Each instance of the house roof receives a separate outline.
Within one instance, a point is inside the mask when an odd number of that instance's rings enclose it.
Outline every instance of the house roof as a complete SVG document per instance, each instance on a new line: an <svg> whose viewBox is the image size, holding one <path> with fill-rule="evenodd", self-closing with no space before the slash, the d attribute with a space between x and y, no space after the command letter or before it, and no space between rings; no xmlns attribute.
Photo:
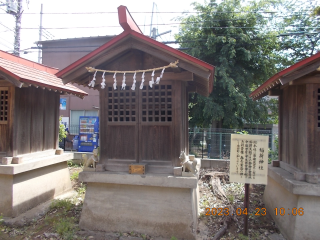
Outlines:
<svg viewBox="0 0 320 240"><path fill-rule="evenodd" d="M134 21L128 17L128 12L126 7L121 6L118 8L119 16L119 21L125 31L115 37L108 42L70 65L56 73L57 77L62 78L64 83L75 82L79 82L79 79L83 79L88 73L85 67L96 66L112 58L112 54L109 53L114 49L120 49L117 54L133 49L137 49L152 55L169 63L179 60L179 67L195 74L193 86L200 91L198 92L206 96L210 94L213 88L214 73L215 67L205 62L150 38L138 32L140 29L136 26ZM123 15L126 15L127 19L129 19L126 24Z"/></svg>
<svg viewBox="0 0 320 240"><path fill-rule="evenodd" d="M267 95L269 90L276 88L278 88L283 85L288 84L302 77L315 72L320 71L320 52L318 52L318 53L310 57L298 62L295 64L277 73L270 78L259 87L250 94L249 96L255 100L263 97Z"/></svg>
<svg viewBox="0 0 320 240"><path fill-rule="evenodd" d="M54 74L58 72L58 69L50 67L27 60L13 55L0 50L0 76L4 77L4 79L12 83L16 86L20 88L23 86L31 86L31 85L61 92L62 93L72 94L82 98L88 94L80 89L70 84L64 85L61 79Z"/></svg>

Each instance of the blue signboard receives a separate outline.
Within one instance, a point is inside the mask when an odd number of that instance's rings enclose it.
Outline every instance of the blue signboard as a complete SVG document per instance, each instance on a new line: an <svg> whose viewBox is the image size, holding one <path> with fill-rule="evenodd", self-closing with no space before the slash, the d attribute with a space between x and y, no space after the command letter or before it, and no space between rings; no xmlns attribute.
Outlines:
<svg viewBox="0 0 320 240"><path fill-rule="evenodd" d="M66 105L67 99L65 98L60 98L60 110L66 110L66 106L67 104Z"/></svg>

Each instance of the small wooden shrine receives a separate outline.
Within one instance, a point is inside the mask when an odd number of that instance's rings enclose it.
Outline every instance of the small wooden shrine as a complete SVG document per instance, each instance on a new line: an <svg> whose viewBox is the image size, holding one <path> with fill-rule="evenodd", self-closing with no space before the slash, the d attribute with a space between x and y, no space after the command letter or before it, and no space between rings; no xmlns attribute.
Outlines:
<svg viewBox="0 0 320 240"><path fill-rule="evenodd" d="M125 7L119 7L119 19L125 31L104 45L62 70L56 74L63 79L64 83L73 83L93 87L100 92L100 163L105 171L119 171L128 172L128 165L132 163L142 163L147 164L147 172L162 173L173 173L173 167L181 166L178 158L182 150L188 153L188 92L197 92L207 97L212 90L214 70L213 66L154 40L141 34L140 30L136 25L126 19L129 15ZM150 86L150 80L154 82Z"/></svg>
<svg viewBox="0 0 320 240"><path fill-rule="evenodd" d="M16 216L25 211L71 188L68 171L66 163L66 155L55 155L58 148L59 135L59 102L60 94L73 94L82 98L87 94L81 90L69 84L65 86L61 80L54 75L58 70L0 51L0 154L1 158L0 171L0 188L1 192L0 205L0 212L7 216Z"/></svg>
<svg viewBox="0 0 320 240"><path fill-rule="evenodd" d="M264 201L268 210L287 239L318 239L320 215L314 214L315 209L320 203L320 186L319 182L320 176L320 98L320 53L305 59L278 73L272 77L263 84L250 95L254 99L258 99L267 95L279 97L279 161L273 161L272 166L269 166L268 181L264 196ZM280 208L281 203L283 209L281 214L275 212L275 208ZM296 209L303 211L298 215L294 214Z"/></svg>
<svg viewBox="0 0 320 240"><path fill-rule="evenodd" d="M88 184L85 200L85 206L82 212L80 224L82 228L106 231L136 231L169 237L173 236L190 239L194 238L197 224L198 204L198 190L196 177L173 177L175 167L181 167L179 157L181 151L188 153L188 92L197 92L205 96L209 95L213 87L214 67L200 60L143 35L139 28L135 23L126 7L118 7L120 25L124 28L124 32L79 60L58 72L57 76L63 79L64 83L74 83L92 87L100 91L100 159L95 172L84 172L80 174L80 179ZM144 173L143 176L128 173L137 173L133 170L135 163L140 166L138 173Z"/></svg>

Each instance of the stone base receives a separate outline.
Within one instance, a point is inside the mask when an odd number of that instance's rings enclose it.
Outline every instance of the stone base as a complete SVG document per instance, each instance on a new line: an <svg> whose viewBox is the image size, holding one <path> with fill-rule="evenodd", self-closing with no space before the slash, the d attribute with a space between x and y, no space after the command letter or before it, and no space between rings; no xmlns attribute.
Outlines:
<svg viewBox="0 0 320 240"><path fill-rule="evenodd" d="M0 212L6 217L15 217L40 204L54 198L54 197L71 190L71 184L69 172L66 161L73 158L73 154L68 154L66 153L61 155L53 155L34 159L30 159L20 164L0 165L0 191L1 195L0 200Z"/></svg>
<svg viewBox="0 0 320 240"><path fill-rule="evenodd" d="M197 224L199 195L197 181L196 177L177 177L173 176L149 174L143 175L133 175L125 173L99 172L81 172L79 176L80 181L87 182L88 184L80 220L80 228L88 230L95 230L109 232L136 232L155 236L159 236L169 239L173 236L179 239L195 239Z"/></svg>
<svg viewBox="0 0 320 240"><path fill-rule="evenodd" d="M272 217L276 223L284 237L289 240L319 239L320 205L320 184L313 184L295 180L293 174L290 173L282 168L269 166L268 179L268 184L266 187L263 198L267 211ZM298 213L295 217L292 213L296 213L295 209L303 208L303 215L300 211L301 217ZM283 215L280 214L280 208L283 208L282 213ZM276 216L275 207L278 211Z"/></svg>

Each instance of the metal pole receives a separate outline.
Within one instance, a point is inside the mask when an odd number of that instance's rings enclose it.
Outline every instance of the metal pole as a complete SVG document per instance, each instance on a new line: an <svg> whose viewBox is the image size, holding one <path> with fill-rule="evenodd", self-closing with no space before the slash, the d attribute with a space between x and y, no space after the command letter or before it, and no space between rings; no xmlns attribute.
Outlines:
<svg viewBox="0 0 320 240"><path fill-rule="evenodd" d="M15 32L14 49L14 55L19 56L20 56L20 34L21 26L22 8L22 0L18 0L17 3L17 13L15 15L15 23L16 21Z"/></svg>
<svg viewBox="0 0 320 240"><path fill-rule="evenodd" d="M246 209L247 214L244 214L244 235L247 236L248 236L248 226L249 210L249 185L247 182L245 185L245 191L244 206L244 210Z"/></svg>
<svg viewBox="0 0 320 240"><path fill-rule="evenodd" d="M204 138L204 130L203 130L202 143L202 160L203 158L203 152Z"/></svg>
<svg viewBox="0 0 320 240"><path fill-rule="evenodd" d="M40 19L39 35L39 43L42 39L42 22L43 8L43 4L41 4ZM38 63L41 63L41 51L39 47L38 54Z"/></svg>
<svg viewBox="0 0 320 240"><path fill-rule="evenodd" d="M152 27L153 17L154 7L155 3L153 2L152 14L151 19L150 32L150 37L152 37Z"/></svg>
<svg viewBox="0 0 320 240"><path fill-rule="evenodd" d="M219 148L220 154L220 158L222 158L222 134L220 131L220 144Z"/></svg>

